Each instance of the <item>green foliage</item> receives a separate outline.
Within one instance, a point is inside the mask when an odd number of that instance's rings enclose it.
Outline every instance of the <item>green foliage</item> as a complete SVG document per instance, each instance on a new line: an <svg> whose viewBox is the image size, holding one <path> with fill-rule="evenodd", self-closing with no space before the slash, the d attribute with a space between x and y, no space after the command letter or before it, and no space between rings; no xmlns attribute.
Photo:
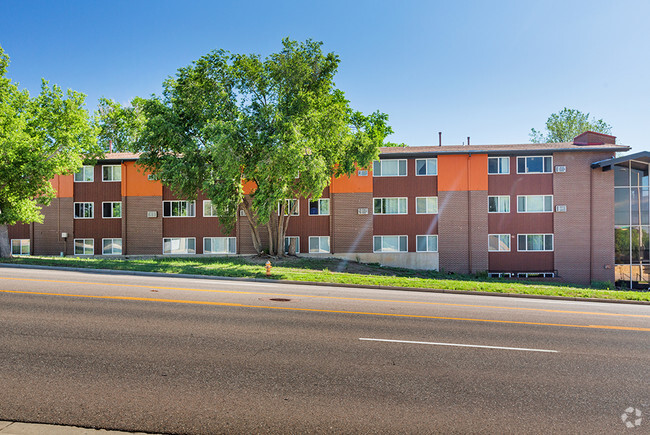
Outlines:
<svg viewBox="0 0 650 435"><path fill-rule="evenodd" d="M51 87L43 79L40 94L32 99L26 90L21 91L6 76L9 59L0 46L0 154L3 158L0 162L0 225L12 225L19 221L25 223L42 222L41 205L47 205L56 194L49 180L58 174L69 174L78 170L85 158L94 156L100 151L96 145L95 130L84 107L85 95L69 90L65 93L56 85Z"/></svg>
<svg viewBox="0 0 650 435"><path fill-rule="evenodd" d="M137 151L135 146L140 133L144 127L145 119L142 109L145 100L137 97L131 102L131 107L124 107L113 100L105 98L100 98L98 108L98 112L95 116L98 127L98 143L105 152L112 150L114 152L133 152Z"/></svg>
<svg viewBox="0 0 650 435"><path fill-rule="evenodd" d="M318 199L334 175L351 174L358 166L367 168L376 157L385 137L392 133L385 114L377 112L367 116L351 109L342 92L334 87L333 79L339 64L338 55L322 52L321 43L309 40L303 43L284 39L282 50L263 59L258 55L232 54L223 50L215 50L178 71L176 76L165 81L163 95L133 104L146 120L141 130L126 116L107 117L105 132L111 132L114 127L136 130L137 134L110 134L114 137L136 138L135 147L144 151L139 162L180 195L193 199L200 190L214 203L224 227L231 228L236 221L236 210L241 204L253 227L267 224L271 238L270 254L281 254L288 216L277 216L278 203L284 211L285 200L300 197ZM241 185L246 181L254 182L257 186L247 199ZM254 243L260 253L259 238L256 245L254 232Z"/></svg>
<svg viewBox="0 0 650 435"><path fill-rule="evenodd" d="M574 109L569 109L565 107L560 112L552 114L546 122L546 132L539 131L533 128L531 129L530 138L532 143L545 143L572 142L575 137L586 131L590 131L607 134L611 134L611 126L601 119L597 120L593 117L589 119L589 113L586 114Z"/></svg>

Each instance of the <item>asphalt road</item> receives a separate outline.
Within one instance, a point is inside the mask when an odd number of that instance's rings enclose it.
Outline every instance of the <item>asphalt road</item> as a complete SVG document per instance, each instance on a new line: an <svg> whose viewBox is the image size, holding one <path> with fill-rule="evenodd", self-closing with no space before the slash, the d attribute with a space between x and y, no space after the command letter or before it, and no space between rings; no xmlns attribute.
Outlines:
<svg viewBox="0 0 650 435"><path fill-rule="evenodd" d="M552 433L650 433L650 306L441 294L194 279L143 277L0 267L0 420L37 422L134 431L181 433ZM631 407L625 421L640 424L629 430L621 417Z"/></svg>

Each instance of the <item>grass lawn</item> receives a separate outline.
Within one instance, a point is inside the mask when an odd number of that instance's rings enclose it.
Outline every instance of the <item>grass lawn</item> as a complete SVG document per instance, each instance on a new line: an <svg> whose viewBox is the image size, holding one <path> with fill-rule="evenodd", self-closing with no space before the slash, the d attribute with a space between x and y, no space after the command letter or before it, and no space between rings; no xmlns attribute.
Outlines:
<svg viewBox="0 0 650 435"><path fill-rule="evenodd" d="M486 278L468 275L448 274L432 271L421 271L344 261L333 259L324 259L287 257L283 259L270 259L273 265L271 279L284 280L420 288L561 296L570 297L650 301L650 292L611 290L574 286L550 282L536 282ZM117 259L66 257L35 257L31 256L0 259L3 263L136 271L251 278L267 278L264 267L267 258L251 257L168 257Z"/></svg>

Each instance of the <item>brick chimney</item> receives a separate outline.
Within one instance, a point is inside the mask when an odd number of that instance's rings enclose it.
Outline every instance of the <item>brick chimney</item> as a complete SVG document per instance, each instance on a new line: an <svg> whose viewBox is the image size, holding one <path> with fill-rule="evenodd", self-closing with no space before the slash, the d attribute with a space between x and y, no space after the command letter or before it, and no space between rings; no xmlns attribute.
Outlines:
<svg viewBox="0 0 650 435"><path fill-rule="evenodd" d="M573 143L575 145L594 145L611 144L615 144L616 140L615 136L589 131L587 131L579 135L574 138Z"/></svg>

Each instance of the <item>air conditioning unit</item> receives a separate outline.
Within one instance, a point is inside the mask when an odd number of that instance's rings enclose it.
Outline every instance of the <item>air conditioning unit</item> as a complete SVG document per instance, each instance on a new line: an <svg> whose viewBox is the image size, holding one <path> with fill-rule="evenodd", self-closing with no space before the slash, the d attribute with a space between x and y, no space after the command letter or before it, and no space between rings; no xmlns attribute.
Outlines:
<svg viewBox="0 0 650 435"><path fill-rule="evenodd" d="M246 214L244 210L243 209L239 211L239 215L243 217L247 215Z"/></svg>
<svg viewBox="0 0 650 435"><path fill-rule="evenodd" d="M147 211L147 218L157 218L158 216L158 212L156 211Z"/></svg>
<svg viewBox="0 0 650 435"><path fill-rule="evenodd" d="M368 176L368 170L359 170L358 172L358 176Z"/></svg>
<svg viewBox="0 0 650 435"><path fill-rule="evenodd" d="M557 212L566 212L567 210L567 206L565 205L556 205L555 210Z"/></svg>
<svg viewBox="0 0 650 435"><path fill-rule="evenodd" d="M557 165L559 166L555 166L555 172L558 173L565 173L566 171L566 166L562 165Z"/></svg>
<svg viewBox="0 0 650 435"><path fill-rule="evenodd" d="M358 214L360 215L364 215L368 214L369 211L368 208L358 208Z"/></svg>

